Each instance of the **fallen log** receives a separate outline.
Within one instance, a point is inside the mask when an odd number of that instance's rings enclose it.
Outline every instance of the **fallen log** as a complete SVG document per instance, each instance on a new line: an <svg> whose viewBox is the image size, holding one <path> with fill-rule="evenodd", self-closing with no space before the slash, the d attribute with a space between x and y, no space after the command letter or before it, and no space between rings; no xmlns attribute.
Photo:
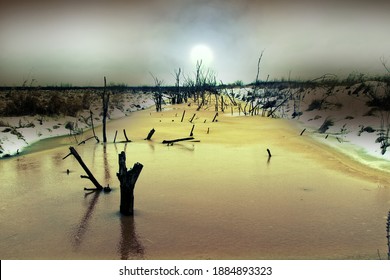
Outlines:
<svg viewBox="0 0 390 280"><path fill-rule="evenodd" d="M138 162L134 164L133 168L127 170L126 163L126 155L123 150L118 156L119 166L119 172L116 174L120 182L121 197L120 200L120 213L128 216L133 215L134 211L134 192L135 184L142 170L143 166L142 164Z"/></svg>
<svg viewBox="0 0 390 280"><path fill-rule="evenodd" d="M87 176L83 175L81 175L81 178L84 178L89 179L95 186L97 191L98 190L103 190L103 188L98 182L91 172L85 164L80 156L76 150L72 147L69 148L70 152L67 156L66 155L63 159L67 158L69 155L73 155L76 159L87 174Z"/></svg>
<svg viewBox="0 0 390 280"><path fill-rule="evenodd" d="M194 140L194 137L185 137L187 138L183 138L171 140L163 140L162 144L172 144L176 142L191 140Z"/></svg>

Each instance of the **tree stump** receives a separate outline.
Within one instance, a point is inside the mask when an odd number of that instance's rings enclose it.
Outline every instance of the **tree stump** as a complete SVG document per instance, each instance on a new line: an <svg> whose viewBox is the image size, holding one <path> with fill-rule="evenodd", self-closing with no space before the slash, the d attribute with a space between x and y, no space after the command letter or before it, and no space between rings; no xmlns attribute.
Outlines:
<svg viewBox="0 0 390 280"><path fill-rule="evenodd" d="M120 212L124 215L128 216L132 216L134 212L134 192L135 184L142 170L143 165L138 162L134 164L133 168L127 170L126 163L126 155L123 150L119 155L119 172L116 174L120 182L120 189L121 193L120 204Z"/></svg>

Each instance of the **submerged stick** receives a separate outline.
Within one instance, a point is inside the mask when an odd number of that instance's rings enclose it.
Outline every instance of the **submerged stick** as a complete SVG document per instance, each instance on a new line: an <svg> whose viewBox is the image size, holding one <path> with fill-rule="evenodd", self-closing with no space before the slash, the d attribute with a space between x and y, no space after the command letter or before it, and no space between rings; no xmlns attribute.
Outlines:
<svg viewBox="0 0 390 280"><path fill-rule="evenodd" d="M195 125L193 125L190 133L190 136L193 136L193 131L195 127Z"/></svg>
<svg viewBox="0 0 390 280"><path fill-rule="evenodd" d="M118 131L116 130L113 143L116 143L116 139Z"/></svg>
<svg viewBox="0 0 390 280"><path fill-rule="evenodd" d="M306 130L306 127L305 130L304 128L300 134L301 137L303 134Z"/></svg>
<svg viewBox="0 0 390 280"><path fill-rule="evenodd" d="M84 140L79 143L78 142L78 146L82 144L85 144L86 142L87 141L94 138L96 139L96 137L94 136L92 136Z"/></svg>
<svg viewBox="0 0 390 280"><path fill-rule="evenodd" d="M217 112L214 117L212 121L213 122L217 121L216 120L217 115L218 117L218 112Z"/></svg>
<svg viewBox="0 0 390 280"><path fill-rule="evenodd" d="M85 164L80 156L76 150L72 147L70 147L70 154L63 158L64 159L70 155L73 155L76 159L87 174L88 176L81 175L81 178L86 178L90 180L95 186L97 190L102 190L103 188L98 182L95 178L91 172Z"/></svg>
<svg viewBox="0 0 390 280"><path fill-rule="evenodd" d="M195 137L186 137L188 138L183 138L171 140L163 140L162 144L172 144L176 142L191 140L195 139L193 138Z"/></svg>
<svg viewBox="0 0 390 280"><path fill-rule="evenodd" d="M182 123L185 115L185 113L186 111L184 109L182 116L181 121Z"/></svg>
<svg viewBox="0 0 390 280"><path fill-rule="evenodd" d="M190 120L191 124L196 115L196 112Z"/></svg>
<svg viewBox="0 0 390 280"><path fill-rule="evenodd" d="M149 133L147 137L147 138L144 139L146 140L151 140L151 138L155 132L155 131L154 127Z"/></svg>
<svg viewBox="0 0 390 280"><path fill-rule="evenodd" d="M126 142L131 142L131 140L129 140L127 136L126 131L127 130L123 129L124 137L125 135Z"/></svg>

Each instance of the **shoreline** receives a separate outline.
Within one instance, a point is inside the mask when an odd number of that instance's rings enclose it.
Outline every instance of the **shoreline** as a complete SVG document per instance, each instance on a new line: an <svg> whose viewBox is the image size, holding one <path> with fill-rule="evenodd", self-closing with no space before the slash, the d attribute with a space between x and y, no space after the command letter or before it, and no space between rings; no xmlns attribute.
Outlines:
<svg viewBox="0 0 390 280"><path fill-rule="evenodd" d="M84 110L75 117L67 116L27 116L5 117L1 118L1 123L9 126L2 126L0 132L0 160L26 154L24 151L30 147L43 140L51 139L59 137L76 137L93 129L85 120L89 115L89 110ZM107 119L107 123L119 119L127 117L129 113L131 113L149 108L154 104L150 94L131 94L132 99L126 101L123 105L124 109L121 110L116 107L109 112L110 117ZM71 134L69 129L65 128L67 123L72 123L80 133ZM101 120L98 121L94 120L94 129L98 128L102 126ZM100 117L100 112L94 112L94 115Z"/></svg>
<svg viewBox="0 0 390 280"><path fill-rule="evenodd" d="M276 118L288 122L296 131L297 137L308 137L313 141L326 147L343 156L345 161L352 162L356 162L358 170L364 170L365 167L378 172L382 175L388 174L390 169L390 163L387 158L389 155L382 156L374 152L373 145L368 149L363 145L359 145L352 141L348 134L340 135L334 132L340 128L336 125L329 134L320 134L315 129L316 123L310 121L314 114L318 114L318 112L305 112L299 119L283 118L284 117ZM63 127L55 129L51 129L56 123L70 121L77 121L76 117L53 117L45 122L41 127L36 123L35 127L17 129L24 136L24 140L17 139L16 135L11 139L8 138L8 143L5 143L1 136L6 133L0 132L0 137L1 143L5 148L0 160L16 156L29 154L33 152L42 150L42 148L34 149L34 146L43 140L64 137L76 137L78 136L69 135L69 131ZM131 113L149 109L153 106L154 102L149 95L142 95L142 100L137 94L137 97L127 101L125 107L136 109L131 111L119 111L116 107L107 123L128 117L127 113ZM184 109L188 108L186 104L179 105L166 105L161 114L166 114L174 111L178 107ZM27 123L29 118L29 122L32 123L31 119L36 120L37 116L28 117L23 116L19 117L13 117L15 125L18 120ZM223 113L227 120L231 118L247 118L251 116L240 116L234 115L232 116L228 113ZM90 131L91 127L86 124L81 127L82 131L81 135ZM38 128L48 131L39 135ZM149 114L159 114L151 109ZM306 128L306 131L300 136L299 132ZM100 123L94 129L98 129L103 125ZM212 114L216 113L209 110L203 110ZM259 116L253 116L256 118L263 118ZM143 106L138 105L142 102ZM16 143L12 143L13 139ZM372 137L371 135L366 135Z"/></svg>

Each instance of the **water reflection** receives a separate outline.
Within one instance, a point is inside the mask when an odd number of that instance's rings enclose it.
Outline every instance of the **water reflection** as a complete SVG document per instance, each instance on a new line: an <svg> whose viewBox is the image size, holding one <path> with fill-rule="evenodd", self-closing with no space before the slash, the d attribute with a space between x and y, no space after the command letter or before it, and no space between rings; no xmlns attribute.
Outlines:
<svg viewBox="0 0 390 280"><path fill-rule="evenodd" d="M51 162L53 166L57 167L61 167L63 164L63 156L62 152L58 152L54 154L51 158Z"/></svg>
<svg viewBox="0 0 390 280"><path fill-rule="evenodd" d="M187 151L193 152L195 149L195 145L193 144L188 145L188 144L175 143L175 145L174 143L175 147L177 147L182 150Z"/></svg>
<svg viewBox="0 0 390 280"><path fill-rule="evenodd" d="M145 249L142 244L138 239L136 232L134 220L134 216L125 216L121 215L120 219L121 225L121 239L118 248L118 253L121 259L122 260L126 260L130 258L139 259L143 258Z"/></svg>
<svg viewBox="0 0 390 280"><path fill-rule="evenodd" d="M92 191L90 192L85 194L85 199L90 199L89 205L78 226L76 230L73 235L72 245L76 250L80 247L86 232L87 231L89 222L93 214L94 210L99 198L101 192L99 191Z"/></svg>
<svg viewBox="0 0 390 280"><path fill-rule="evenodd" d="M35 161L31 161L27 159L25 159L27 158L23 156L21 157L16 158L16 167L17 171L22 173L26 171L27 170L36 170L40 168L40 162Z"/></svg>
<svg viewBox="0 0 390 280"><path fill-rule="evenodd" d="M155 150L155 146L153 141L151 140L146 141L148 142L149 146L154 153Z"/></svg>
<svg viewBox="0 0 390 280"><path fill-rule="evenodd" d="M107 185L107 183L111 177L110 174L110 170L107 158L107 148L106 144L103 144L103 155L104 167L104 171L106 183Z"/></svg>

